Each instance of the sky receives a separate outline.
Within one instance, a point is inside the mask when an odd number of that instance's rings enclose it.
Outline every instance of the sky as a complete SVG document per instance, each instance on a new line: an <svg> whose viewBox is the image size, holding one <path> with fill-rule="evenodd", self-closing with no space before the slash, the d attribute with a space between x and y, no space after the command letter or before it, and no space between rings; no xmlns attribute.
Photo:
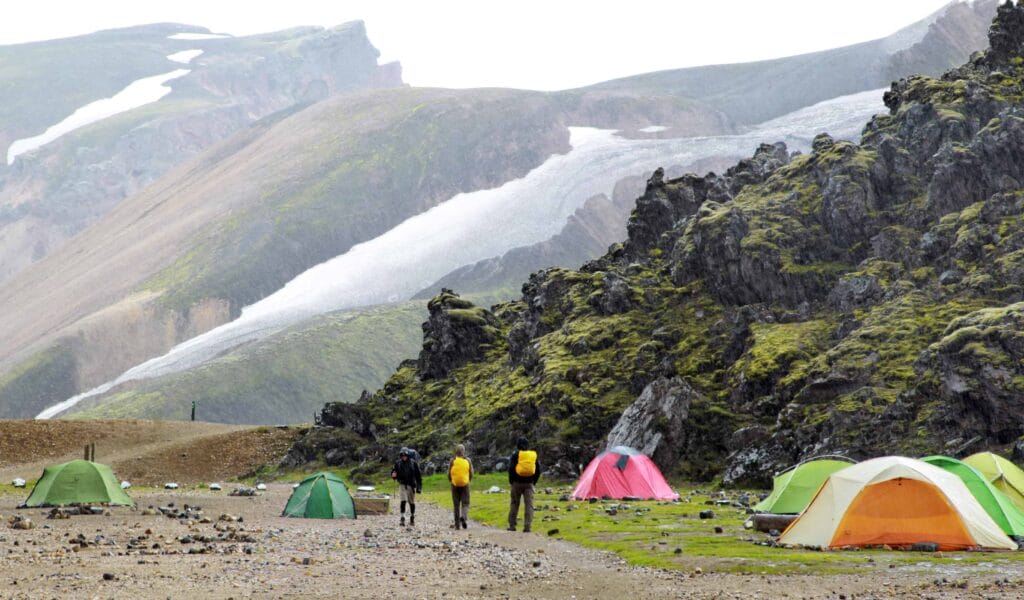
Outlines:
<svg viewBox="0 0 1024 600"><path fill-rule="evenodd" d="M296 0L246 3L211 0L91 0L36 0L5 4L0 25L0 45L83 34L96 30L156 22L177 22L203 26L218 32L243 35L302 25L332 26L355 19L365 20L371 41L382 52L381 62L400 60L405 81L413 85L457 88L497 86L545 90L565 89L643 72L698 65L743 62L799 54L883 37L937 10L950 0L857 0L853 2L827 2L820 0L673 0L623 0L609 2L538 0L493 1L479 0Z"/></svg>

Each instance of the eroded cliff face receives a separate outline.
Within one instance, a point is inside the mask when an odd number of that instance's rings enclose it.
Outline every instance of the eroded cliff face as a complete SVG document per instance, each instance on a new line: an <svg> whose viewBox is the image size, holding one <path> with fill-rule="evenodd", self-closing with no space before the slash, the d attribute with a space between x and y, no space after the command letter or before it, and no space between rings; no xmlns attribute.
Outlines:
<svg viewBox="0 0 1024 600"><path fill-rule="evenodd" d="M991 49L939 78L915 76L893 84L885 99L890 114L878 115L866 127L861 145L819 136L808 155L790 155L782 145L766 145L724 174L665 179L659 170L650 180L629 221L627 241L576 271L552 269L532 274L519 301L473 311L503 334L477 349L482 356L454 366L440 377L423 373L423 362L404 364L381 390L364 396L354 409L374 424L359 431L368 452L404 443L428 454L456 441L467 443L479 457L502 453L520 433L531 436L556 470L586 461L610 439L650 446L662 467L698 479L722 475L726 483L766 483L774 470L811 455L835 451L862 459L883 453L955 453L1016 442L1024 433L1019 403L1024 394L1022 314L1024 259L1024 5L1002 4L989 33Z"/></svg>

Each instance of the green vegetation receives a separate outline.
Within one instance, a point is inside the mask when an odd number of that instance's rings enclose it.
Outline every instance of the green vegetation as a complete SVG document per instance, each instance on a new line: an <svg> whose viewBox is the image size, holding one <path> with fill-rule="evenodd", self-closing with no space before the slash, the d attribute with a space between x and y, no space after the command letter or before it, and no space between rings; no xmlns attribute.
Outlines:
<svg viewBox="0 0 1024 600"><path fill-rule="evenodd" d="M27 413L33 416L49 406L46 398L68 398L76 394L77 386L77 371L73 353L68 345L55 345L33 355L13 369L0 377L0 398L4 398L4 402L0 404L0 418L9 418L22 416Z"/></svg>
<svg viewBox="0 0 1024 600"><path fill-rule="evenodd" d="M300 326L289 328L256 344L241 347L196 369L132 385L126 389L85 401L74 408L68 416L75 418L156 418L188 420L193 399L198 402L197 415L202 420L243 423L311 422L317 409L331 401L354 402L363 390L377 388L402 359L414 353L420 341L418 326L426 313L417 302L360 311L332 313ZM377 343L381 339L389 340L387 344Z"/></svg>
<svg viewBox="0 0 1024 600"><path fill-rule="evenodd" d="M946 553L942 556L920 553L869 550L853 552L824 552L778 548L755 544L768 539L765 535L744 529L745 511L729 506L709 506L705 503L717 497L688 485L676 487L681 493L681 502L628 501L603 501L595 503L559 500L560 495L571 493L572 487L552 485L552 494L544 493L547 485L542 479L535 495L535 511L532 535L551 535L586 547L614 552L632 565L686 571L699 567L705 570L751 574L809 574L862 573L865 568L914 567L922 565L990 563L994 569L1017 567L1024 558L1020 553L985 554L981 553ZM476 476L472 483L470 518L499 529L507 526L508 501L507 476L502 473ZM424 497L445 509L452 506L448 482L443 474L424 478ZM715 512L716 519L699 520L699 512L710 508ZM494 485L504 489L502 493L488 494L483 492ZM605 511L614 505L618 507L615 516ZM714 533L715 526L722 527L723 533Z"/></svg>

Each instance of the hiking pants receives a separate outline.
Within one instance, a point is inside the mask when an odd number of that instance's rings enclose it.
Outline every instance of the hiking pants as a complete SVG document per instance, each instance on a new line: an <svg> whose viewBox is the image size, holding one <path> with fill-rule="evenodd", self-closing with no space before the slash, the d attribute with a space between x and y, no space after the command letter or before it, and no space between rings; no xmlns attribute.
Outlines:
<svg viewBox="0 0 1024 600"><path fill-rule="evenodd" d="M454 521L457 528L460 524L460 519L468 518L468 510L470 503L470 489L469 485L458 487L452 485L451 490L453 505Z"/></svg>
<svg viewBox="0 0 1024 600"><path fill-rule="evenodd" d="M516 526L520 502L521 497L524 504L524 532L531 529L533 517L533 503L534 485L531 483L511 483L511 492L510 509L508 519L509 527L514 529Z"/></svg>

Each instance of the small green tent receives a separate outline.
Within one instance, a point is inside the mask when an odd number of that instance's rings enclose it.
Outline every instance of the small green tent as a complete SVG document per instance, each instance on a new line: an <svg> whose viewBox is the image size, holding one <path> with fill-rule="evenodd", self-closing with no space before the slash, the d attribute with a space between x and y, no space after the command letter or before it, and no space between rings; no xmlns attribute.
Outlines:
<svg viewBox="0 0 1024 600"><path fill-rule="evenodd" d="M971 493L978 501L984 509L1007 535L1014 536L1024 536L1024 513L1013 504L1007 496L997 489L978 470L963 462L946 456L929 456L920 460L939 467L956 475L963 481Z"/></svg>
<svg viewBox="0 0 1024 600"><path fill-rule="evenodd" d="M774 477L772 493L752 508L758 512L780 514L797 514L803 511L813 499L818 490L831 474L849 466L853 463L847 459L836 460L830 459L813 459L800 463Z"/></svg>
<svg viewBox="0 0 1024 600"><path fill-rule="evenodd" d="M339 518L356 518L354 503L343 481L334 474L327 472L321 472L305 477L293 491L284 509L283 516L293 517L330 519Z"/></svg>
<svg viewBox="0 0 1024 600"><path fill-rule="evenodd" d="M45 468L42 476L35 485L24 505L31 507L86 504L134 505L133 501L120 486L110 467L106 465L79 459Z"/></svg>
<svg viewBox="0 0 1024 600"><path fill-rule="evenodd" d="M1024 510L1024 471L1008 460L990 452L980 452L965 458L963 462L973 467L982 473L994 486L1005 494L1019 509Z"/></svg>

